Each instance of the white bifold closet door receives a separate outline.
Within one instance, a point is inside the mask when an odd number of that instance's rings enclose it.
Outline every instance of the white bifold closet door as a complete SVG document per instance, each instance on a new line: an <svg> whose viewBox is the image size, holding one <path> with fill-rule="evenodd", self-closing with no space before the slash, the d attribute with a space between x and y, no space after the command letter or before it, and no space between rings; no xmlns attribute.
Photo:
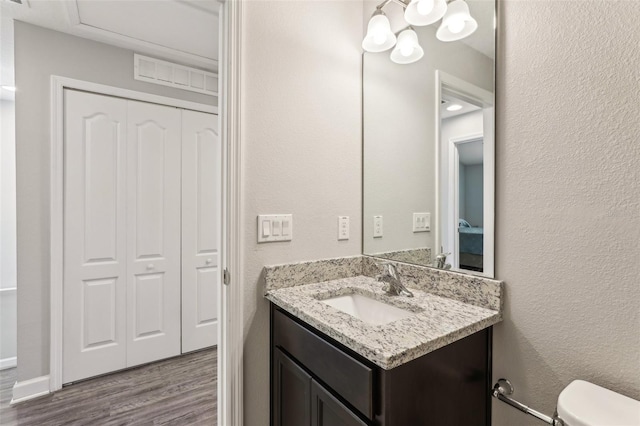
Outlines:
<svg viewBox="0 0 640 426"><path fill-rule="evenodd" d="M217 296L222 277L220 250L221 242L220 227L222 191L221 147L218 129L218 119L216 115L184 110L182 114L182 254L182 352L188 352L217 344L218 301Z"/></svg>
<svg viewBox="0 0 640 426"><path fill-rule="evenodd" d="M180 354L180 288L181 190L180 186L181 176L181 112L176 108L128 100L127 205L127 367L166 358Z"/></svg>
<svg viewBox="0 0 640 426"><path fill-rule="evenodd" d="M180 190L181 122L180 109L67 90L65 94L65 171L63 383L69 382L180 354Z"/></svg>
<svg viewBox="0 0 640 426"><path fill-rule="evenodd" d="M65 120L64 231L64 275L63 302L64 306L63 379L64 383L102 374L126 367L126 303L127 283L126 210L122 207L126 205L126 152L126 100L66 90L64 98L65 106Z"/></svg>

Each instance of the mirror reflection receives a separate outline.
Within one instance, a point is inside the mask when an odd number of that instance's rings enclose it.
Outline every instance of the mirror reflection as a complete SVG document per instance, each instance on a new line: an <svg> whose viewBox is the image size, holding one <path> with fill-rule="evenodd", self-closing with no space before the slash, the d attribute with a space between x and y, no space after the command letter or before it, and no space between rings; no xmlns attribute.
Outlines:
<svg viewBox="0 0 640 426"><path fill-rule="evenodd" d="M363 253L377 257L493 277L494 120L495 2L482 0L456 0L447 4L444 13L439 2L441 17L424 26L415 25L420 1L407 4L396 0L382 3L365 2L365 18L369 23L363 43L363 123L364 162ZM475 30L451 41L451 25L445 25L453 3L462 3L476 24ZM448 37L441 36L446 29Z"/></svg>

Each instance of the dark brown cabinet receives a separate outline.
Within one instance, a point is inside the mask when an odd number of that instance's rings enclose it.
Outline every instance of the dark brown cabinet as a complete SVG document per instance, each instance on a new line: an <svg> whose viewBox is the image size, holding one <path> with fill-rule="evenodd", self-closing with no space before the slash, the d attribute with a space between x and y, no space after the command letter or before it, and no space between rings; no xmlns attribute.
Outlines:
<svg viewBox="0 0 640 426"><path fill-rule="evenodd" d="M294 426L309 425L311 417L311 376L279 350L275 349L273 355L273 391L272 389L274 417L279 420L275 423L279 426Z"/></svg>
<svg viewBox="0 0 640 426"><path fill-rule="evenodd" d="M273 378L272 389L274 425L281 426L366 426L367 424L361 420L356 415L309 375L296 363L280 350L276 348L273 352Z"/></svg>
<svg viewBox="0 0 640 426"><path fill-rule="evenodd" d="M312 380L311 386L312 416L311 426L366 426L367 424L359 418L328 391L316 382Z"/></svg>
<svg viewBox="0 0 640 426"><path fill-rule="evenodd" d="M271 311L271 422L273 426L490 426L491 348L492 333L489 327L391 370L384 370L346 347L272 304Z"/></svg>

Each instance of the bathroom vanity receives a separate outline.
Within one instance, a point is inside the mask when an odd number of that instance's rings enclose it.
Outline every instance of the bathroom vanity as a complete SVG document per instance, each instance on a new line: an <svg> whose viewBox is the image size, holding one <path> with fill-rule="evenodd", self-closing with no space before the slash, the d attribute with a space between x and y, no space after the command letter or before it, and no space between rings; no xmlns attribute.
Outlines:
<svg viewBox="0 0 640 426"><path fill-rule="evenodd" d="M272 407L273 425L355 426L363 425L490 425L489 390L491 386L491 328L483 330L393 369L385 370L272 304L271 311Z"/></svg>
<svg viewBox="0 0 640 426"><path fill-rule="evenodd" d="M271 424L275 426L321 425L325 426L376 425L384 426L431 425L490 425L491 352L492 325L501 321L502 282L399 263L398 269L415 297L388 296L374 277L379 268L370 257L357 257L264 268L267 283L266 296L271 302L270 324L271 338ZM365 300L364 310L375 315L360 314L332 301L351 297L352 308ZM378 309L378 305L385 305L406 313L397 318L396 313Z"/></svg>

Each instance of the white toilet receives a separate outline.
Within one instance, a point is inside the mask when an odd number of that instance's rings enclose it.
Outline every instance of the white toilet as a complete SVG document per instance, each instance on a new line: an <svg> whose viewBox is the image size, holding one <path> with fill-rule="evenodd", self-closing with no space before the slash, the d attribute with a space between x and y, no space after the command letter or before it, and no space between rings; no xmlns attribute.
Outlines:
<svg viewBox="0 0 640 426"><path fill-rule="evenodd" d="M582 380L575 380L566 387L559 395L557 405L557 415L564 422L565 426L640 426L640 401L635 400L607 389Z"/></svg>

